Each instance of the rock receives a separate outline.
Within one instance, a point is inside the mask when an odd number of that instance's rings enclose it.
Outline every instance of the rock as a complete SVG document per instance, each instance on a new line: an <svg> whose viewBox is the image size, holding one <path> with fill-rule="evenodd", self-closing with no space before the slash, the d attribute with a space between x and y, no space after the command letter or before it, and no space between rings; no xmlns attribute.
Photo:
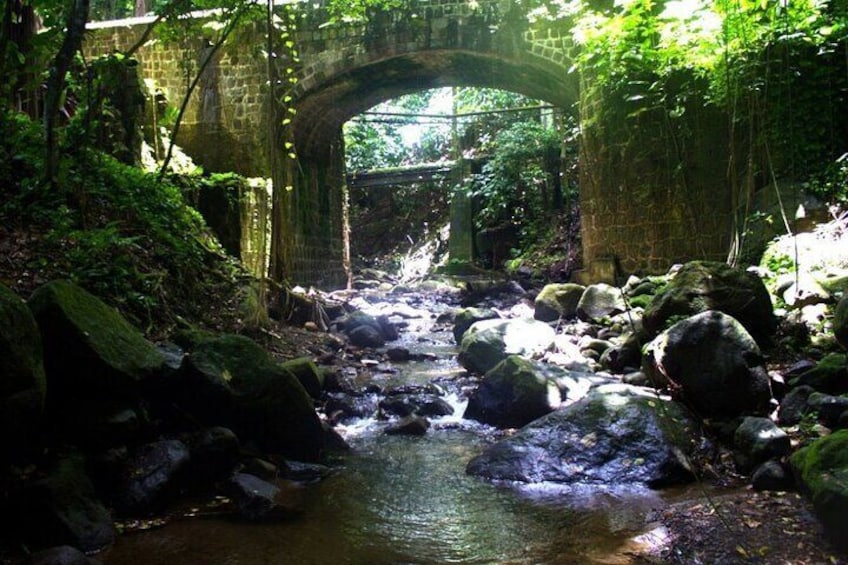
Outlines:
<svg viewBox="0 0 848 565"><path fill-rule="evenodd" d="M373 395L353 395L345 393L330 393L327 397L325 408L325 413L336 422L355 419L359 419L372 417L378 411L378 403L377 398Z"/></svg>
<svg viewBox="0 0 848 565"><path fill-rule="evenodd" d="M474 323L485 320L496 319L500 319L501 315L496 311L492 309L487 309L472 307L460 309L454 317L454 324L453 333L456 344L460 344L465 333Z"/></svg>
<svg viewBox="0 0 848 565"><path fill-rule="evenodd" d="M717 311L706 311L675 324L647 345L642 368L656 386L671 386L702 418L727 418L748 414L764 414L768 410L770 398L769 381L758 346L742 325L732 317Z"/></svg>
<svg viewBox="0 0 848 565"><path fill-rule="evenodd" d="M432 417L452 415L454 411L453 407L444 400L438 396L433 394L394 394L385 398L379 402L379 407L384 413L404 417L414 414L424 416L434 416Z"/></svg>
<svg viewBox="0 0 848 565"><path fill-rule="evenodd" d="M15 518L15 526L20 527L23 541L32 547L41 548L69 545L88 552L99 551L114 542L115 533L110 514L96 496L94 489L86 473L82 455L72 454L61 459L47 471L47 475L12 495L9 505Z"/></svg>
<svg viewBox="0 0 848 565"><path fill-rule="evenodd" d="M382 334L386 341L396 341L399 337L399 333L396 325L392 323L387 315L381 315L376 318Z"/></svg>
<svg viewBox="0 0 848 565"><path fill-rule="evenodd" d="M243 518L253 521L289 519L301 514L303 510L302 491L293 485L286 485L286 489L282 489L276 485L249 474L243 473L236 473L230 481L228 491Z"/></svg>
<svg viewBox="0 0 848 565"><path fill-rule="evenodd" d="M30 559L30 565L96 565L98 561L91 559L78 549L71 546L65 545L47 549L33 553Z"/></svg>
<svg viewBox="0 0 848 565"><path fill-rule="evenodd" d="M325 375L312 360L306 357L300 357L283 362L281 366L292 373L311 397L315 399L319 398L324 387Z"/></svg>
<svg viewBox="0 0 848 565"><path fill-rule="evenodd" d="M734 460L740 473L747 474L751 472L762 463L771 459L777 459L789 453L790 449L790 438L785 432L774 424L770 419L762 417L745 417L734 433Z"/></svg>
<svg viewBox="0 0 848 565"><path fill-rule="evenodd" d="M385 344L385 340L380 330L366 325L362 325L346 332L352 344L358 347L376 348L381 347Z"/></svg>
<svg viewBox="0 0 848 565"><path fill-rule="evenodd" d="M761 347L769 345L777 326L770 297L763 283L755 274L730 267L722 263L702 261L695 261L686 264L675 274L666 287L655 296L643 314L643 325L650 335L655 335L664 330L670 319L685 316L690 316L709 310L720 311L738 320Z"/></svg>
<svg viewBox="0 0 848 565"><path fill-rule="evenodd" d="M780 403L778 414L778 423L783 426L792 426L800 423L804 415L808 412L807 399L815 390L811 387L806 385L802 385L790 390Z"/></svg>
<svg viewBox="0 0 848 565"><path fill-rule="evenodd" d="M102 444L106 439L100 432L100 426L115 427L103 422L126 409L135 409L145 388L149 386L163 373L165 360L162 354L116 311L86 291L67 281L53 281L37 289L29 300L29 306L39 326L43 340L47 381L46 411L55 432L63 439L76 444L89 445Z"/></svg>
<svg viewBox="0 0 848 565"><path fill-rule="evenodd" d="M332 474L333 470L329 467L325 465L296 461L287 461L280 468L280 477L301 483L313 483L322 480Z"/></svg>
<svg viewBox="0 0 848 565"><path fill-rule="evenodd" d="M239 460L240 454L240 443L238 438L230 429L223 427L214 427L205 429L195 433L189 438L187 443L190 453L192 484L198 481L204 484L211 484L218 480L228 477Z"/></svg>
<svg viewBox="0 0 848 565"><path fill-rule="evenodd" d="M785 466L778 461L770 460L760 465L753 473L751 482L752 486L755 491L790 491L795 488L795 484L793 476Z"/></svg>
<svg viewBox="0 0 848 565"><path fill-rule="evenodd" d="M696 424L680 404L662 399L639 388L621 384L601 386L580 401L555 411L527 425L514 435L495 444L470 461L466 469L467 473L495 479L512 480L532 483L546 481L565 483L598 483L606 485L642 483L654 488L689 481L693 478L687 459L699 441Z"/></svg>
<svg viewBox="0 0 848 565"><path fill-rule="evenodd" d="M79 395L82 388L99 394L135 391L140 384L161 372L165 361L164 356L116 311L91 294L70 282L58 280L43 285L34 292L28 303L39 326L44 343L45 365L50 393L65 401L65 393Z"/></svg>
<svg viewBox="0 0 848 565"><path fill-rule="evenodd" d="M603 283L597 283L587 287L580 298L577 307L577 316L584 321L592 321L597 322L628 310L621 291L619 288Z"/></svg>
<svg viewBox="0 0 848 565"><path fill-rule="evenodd" d="M819 439L795 452L790 458L790 463L799 488L811 501L815 511L832 541L843 549L848 548L848 430L841 430Z"/></svg>
<svg viewBox="0 0 848 565"><path fill-rule="evenodd" d="M534 304L534 319L545 322L556 321L562 318L567 319L574 318L577 314L577 306L585 290L584 286L573 283L552 283L545 286L535 299Z"/></svg>
<svg viewBox="0 0 848 565"><path fill-rule="evenodd" d="M789 382L793 386L807 385L818 391L830 394L840 394L848 392L848 356L841 353L830 353L822 358L813 368L801 373L796 377L792 377Z"/></svg>
<svg viewBox="0 0 848 565"><path fill-rule="evenodd" d="M46 391L46 381L44 369L41 336L35 320L25 302L4 286L0 285L0 426L0 465L23 456L32 455L38 449L40 429Z"/></svg>
<svg viewBox="0 0 848 565"><path fill-rule="evenodd" d="M405 435L418 436L425 435L430 426L430 422L424 417L413 415L405 417L396 423L389 426L385 429L385 434L390 435Z"/></svg>
<svg viewBox="0 0 848 565"><path fill-rule="evenodd" d="M187 359L182 390L179 395L181 405L202 422L210 426L224 426L233 430L243 442L256 441L263 450L302 460L317 460L324 448L324 433L311 399L294 375L274 361L265 349L246 337L235 335L223 335L201 341Z"/></svg>
<svg viewBox="0 0 848 565"><path fill-rule="evenodd" d="M247 474L252 475L269 482L272 482L279 477L278 467L273 463L257 457L250 457L244 464L242 471Z"/></svg>
<svg viewBox="0 0 848 565"><path fill-rule="evenodd" d="M503 428L516 428L521 427L559 407L560 403L560 392L555 383L536 370L530 362L518 356L509 356L486 374L478 389L471 394L463 417Z"/></svg>
<svg viewBox="0 0 848 565"><path fill-rule="evenodd" d="M808 410L817 412L819 421L829 428L835 428L839 426L839 422L842 414L848 411L848 397L837 396L829 395L818 392L814 392L807 398L807 406Z"/></svg>
<svg viewBox="0 0 848 565"><path fill-rule="evenodd" d="M393 347L387 349L386 354L389 360L393 362L408 362L411 358L411 354L408 348L402 347Z"/></svg>
<svg viewBox="0 0 848 565"><path fill-rule="evenodd" d="M495 319L475 322L463 336L458 357L461 365L470 371L480 374L485 374L509 355L519 355L525 357L539 356L553 346L555 339L555 332L548 324L534 320L524 320L520 319L504 320Z"/></svg>
<svg viewBox="0 0 848 565"><path fill-rule="evenodd" d="M122 480L119 482L116 506L124 515L145 515L162 509L181 490L190 461L190 453L185 444L177 440L163 440L142 446L130 454Z"/></svg>
<svg viewBox="0 0 848 565"><path fill-rule="evenodd" d="M848 349L848 293L846 293L840 300L835 308L832 322L833 326L834 335L837 341L844 349Z"/></svg>
<svg viewBox="0 0 848 565"><path fill-rule="evenodd" d="M601 356L599 361L602 367L612 372L617 373L623 372L627 369L636 369L641 366L643 337L633 334L629 334L623 342L605 350Z"/></svg>
<svg viewBox="0 0 848 565"><path fill-rule="evenodd" d="M809 274L800 275L796 283L794 279L787 289L783 293L782 297L786 305L791 308L799 309L810 305L830 302L832 298L828 292Z"/></svg>

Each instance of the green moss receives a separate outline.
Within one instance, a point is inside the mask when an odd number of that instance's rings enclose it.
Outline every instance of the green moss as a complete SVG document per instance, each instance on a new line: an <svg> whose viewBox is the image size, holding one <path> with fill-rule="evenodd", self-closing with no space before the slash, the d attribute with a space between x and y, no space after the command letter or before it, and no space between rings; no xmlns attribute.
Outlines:
<svg viewBox="0 0 848 565"><path fill-rule="evenodd" d="M843 527L848 516L848 430L841 430L829 436L820 439L794 453L790 459L790 463L800 482L803 492L809 496L826 529L833 531Z"/></svg>
<svg viewBox="0 0 848 565"><path fill-rule="evenodd" d="M37 389L43 397L46 388L41 337L33 317L23 300L3 285L0 285L0 357L2 364L0 371L0 398L31 388Z"/></svg>

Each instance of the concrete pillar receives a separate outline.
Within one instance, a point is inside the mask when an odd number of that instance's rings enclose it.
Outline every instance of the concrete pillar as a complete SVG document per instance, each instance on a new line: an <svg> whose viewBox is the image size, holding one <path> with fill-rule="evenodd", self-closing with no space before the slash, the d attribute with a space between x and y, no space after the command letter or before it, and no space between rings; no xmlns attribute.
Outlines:
<svg viewBox="0 0 848 565"><path fill-rule="evenodd" d="M461 184L469 171L468 166L464 161L460 160L455 164L452 176L452 184L453 190L450 208L450 221L449 254L451 263L470 264L474 258L474 233L472 200Z"/></svg>

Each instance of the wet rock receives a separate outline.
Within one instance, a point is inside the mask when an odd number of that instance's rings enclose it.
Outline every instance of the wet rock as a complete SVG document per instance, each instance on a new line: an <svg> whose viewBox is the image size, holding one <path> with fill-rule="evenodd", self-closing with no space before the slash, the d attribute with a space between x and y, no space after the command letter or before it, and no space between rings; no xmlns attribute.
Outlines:
<svg viewBox="0 0 848 565"><path fill-rule="evenodd" d="M287 485L283 488L254 476L246 473L236 473L230 481L228 491L242 517L251 521L280 520L290 519L301 514L303 510L302 491L293 485Z"/></svg>
<svg viewBox="0 0 848 565"><path fill-rule="evenodd" d="M500 319L501 315L494 309L469 307L461 309L455 314L453 332L455 343L460 344L465 333L474 323L485 320Z"/></svg>
<svg viewBox="0 0 848 565"><path fill-rule="evenodd" d="M177 440L162 440L139 448L130 454L123 477L118 487L116 506L124 515L142 515L161 510L177 494L184 485L183 480L189 467L190 453L185 444Z"/></svg>
<svg viewBox="0 0 848 565"><path fill-rule="evenodd" d="M656 386L673 388L703 418L724 418L747 414L764 414L768 410L770 398L769 381L758 346L742 325L732 317L717 311L707 311L677 323L648 344L642 368Z"/></svg>
<svg viewBox="0 0 848 565"><path fill-rule="evenodd" d="M41 335L34 319L25 302L4 286L0 284L0 446L0 464L33 454L37 449L46 390L46 381L43 362Z"/></svg>
<svg viewBox="0 0 848 565"><path fill-rule="evenodd" d="M315 399L319 398L324 387L325 375L312 360L306 357L300 357L283 362L281 366L292 373L310 396Z"/></svg>
<svg viewBox="0 0 848 565"><path fill-rule="evenodd" d="M415 415L410 415L393 424L389 425L385 430L385 434L390 435L403 435L418 436L425 435L430 426L430 422L426 418Z"/></svg>
<svg viewBox="0 0 848 565"><path fill-rule="evenodd" d="M178 395L180 404L200 421L210 426L222 426L232 429L243 442L256 441L263 450L302 460L317 460L324 446L324 432L310 397L292 373L279 365L266 350L245 336L223 335L201 341L187 359L184 373L183 386Z"/></svg>
<svg viewBox="0 0 848 565"><path fill-rule="evenodd" d="M605 385L592 392L580 401L555 411L527 425L516 434L489 447L479 456L471 460L466 469L469 474L491 478L527 482L594 483L607 484L642 483L654 488L692 480L692 474L685 459L699 441L696 424L681 405L629 385Z"/></svg>
<svg viewBox="0 0 848 565"><path fill-rule="evenodd" d="M378 411L378 401L375 395L354 395L343 393L330 393L327 397L325 408L325 413L335 421L340 422L371 417Z"/></svg>
<svg viewBox="0 0 848 565"><path fill-rule="evenodd" d="M99 561L90 558L77 548L66 545L47 549L33 553L29 561L30 565L97 565Z"/></svg>
<svg viewBox="0 0 848 565"><path fill-rule="evenodd" d="M278 467L274 464L266 460L256 457L250 457L244 464L242 471L247 474L252 475L269 482L272 482L279 477Z"/></svg>
<svg viewBox="0 0 848 565"><path fill-rule="evenodd" d="M599 360L600 365L604 368L615 373L620 373L626 370L638 369L641 365L642 353L641 348L643 341L642 337L633 335L629 335L622 343L614 345L603 352Z"/></svg>
<svg viewBox="0 0 848 565"><path fill-rule="evenodd" d="M319 464L296 461L287 461L279 468L279 475L283 478L302 483L313 483L324 479L332 474L333 470L328 466Z"/></svg>
<svg viewBox="0 0 848 565"><path fill-rule="evenodd" d="M231 429L223 427L215 427L202 430L192 435L187 442L190 451L191 471L192 483L199 482L203 484L211 483L229 476L239 459L240 455L240 443L238 438Z"/></svg>
<svg viewBox="0 0 848 565"><path fill-rule="evenodd" d="M553 346L555 339L555 332L548 324L534 320L512 319L514 320L488 320L477 322L464 334L460 347L459 356L459 363L470 371L480 374L484 374L509 355L518 355L529 358L539 356Z"/></svg>
<svg viewBox="0 0 848 565"><path fill-rule="evenodd" d="M792 426L798 424L802 419L804 415L808 412L807 399L815 391L811 386L803 385L790 390L783 399L780 404L778 412L778 423L783 426Z"/></svg>
<svg viewBox="0 0 848 565"><path fill-rule="evenodd" d="M477 390L470 396L464 417L502 428L518 428L556 409L560 404L560 392L555 383L534 368L532 363L517 356L509 356L486 374Z"/></svg>
<svg viewBox="0 0 848 565"><path fill-rule="evenodd" d="M738 320L761 347L769 345L777 326L770 297L763 283L755 274L730 267L723 263L700 261L695 261L686 264L676 273L665 288L655 296L643 315L644 326L650 335L656 335L664 329L670 319L682 316L690 316L710 310L720 311Z"/></svg>
<svg viewBox="0 0 848 565"><path fill-rule="evenodd" d="M837 341L844 349L848 349L848 292L839 301L834 311L833 320L833 327L834 335Z"/></svg>
<svg viewBox="0 0 848 565"><path fill-rule="evenodd" d="M762 417L745 417L734 433L734 461L740 473L747 474L751 472L760 464L771 459L779 459L790 452L790 438L785 432L774 424L770 419Z"/></svg>
<svg viewBox="0 0 848 565"><path fill-rule="evenodd" d="M555 321L561 318L568 319L577 316L577 306L585 290L584 286L573 283L554 283L546 285L534 300L534 318L540 321L547 322Z"/></svg>
<svg viewBox="0 0 848 565"><path fill-rule="evenodd" d="M12 495L9 505L15 518L14 526L20 527L22 539L31 547L40 548L68 545L87 551L97 551L113 543L115 534L110 514L96 496L94 489L86 473L83 457L77 453L59 459L48 471L47 475Z"/></svg>
<svg viewBox="0 0 848 565"><path fill-rule="evenodd" d="M385 343L385 339L380 330L367 325L362 325L346 332L352 344L358 347L375 348L382 347Z"/></svg>
<svg viewBox="0 0 848 565"><path fill-rule="evenodd" d="M795 481L790 471L782 464L778 461L771 460L759 465L754 472L751 480L752 486L755 491L790 491L795 489Z"/></svg>
<svg viewBox="0 0 848 565"><path fill-rule="evenodd" d="M802 308L810 305L830 302L832 298L828 292L809 274L805 274L798 277L796 282L794 275L791 283L781 295L786 305L791 308Z"/></svg>
<svg viewBox="0 0 848 565"><path fill-rule="evenodd" d="M395 362L408 362L411 358L411 354L408 348L402 347L393 347L387 349L386 354L390 361Z"/></svg>
<svg viewBox="0 0 848 565"><path fill-rule="evenodd" d="M623 312L627 309L621 290L619 288L603 283L598 283L587 287L581 296L577 308L577 316L584 321L592 321L597 322Z"/></svg>
<svg viewBox="0 0 848 565"><path fill-rule="evenodd" d="M796 451L790 458L790 463L800 489L812 503L815 511L832 541L844 550L848 545L848 430L840 430L809 445Z"/></svg>
<svg viewBox="0 0 848 565"><path fill-rule="evenodd" d="M380 410L386 414L404 417L415 414L423 416L443 416L452 415L454 411L453 407L440 397L432 394L395 394L382 399L379 404Z"/></svg>

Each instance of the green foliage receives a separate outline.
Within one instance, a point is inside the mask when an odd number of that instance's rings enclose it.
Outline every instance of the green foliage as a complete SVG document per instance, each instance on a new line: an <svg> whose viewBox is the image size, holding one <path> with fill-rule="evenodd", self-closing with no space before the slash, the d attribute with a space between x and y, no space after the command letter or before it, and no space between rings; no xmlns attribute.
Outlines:
<svg viewBox="0 0 848 565"><path fill-rule="evenodd" d="M559 155L560 145L560 135L555 129L547 128L536 122L518 122L496 135L487 148L491 156L483 166L482 173L472 178L469 185L470 194L478 204L475 220L479 229L507 224L518 226L525 240L531 240L542 235L547 225L543 222L550 205L548 194L553 180L550 171L545 168L547 156L551 154Z"/></svg>
<svg viewBox="0 0 848 565"><path fill-rule="evenodd" d="M205 285L220 284L230 279L234 271L222 261L218 244L209 233L200 215L186 204L179 188L170 182L159 183L154 176L95 151L83 148L65 156L61 165L60 193L41 190L32 185L32 173L39 170L44 144L38 134L39 126L20 116L8 114L4 117L0 153L12 156L0 166L0 189L4 198L0 204L0 220L8 229L28 229L45 234L39 254L31 259L29 268L43 273L44 278L68 278L117 306L137 322L152 323L166 319L182 309L192 296L203 295Z"/></svg>

